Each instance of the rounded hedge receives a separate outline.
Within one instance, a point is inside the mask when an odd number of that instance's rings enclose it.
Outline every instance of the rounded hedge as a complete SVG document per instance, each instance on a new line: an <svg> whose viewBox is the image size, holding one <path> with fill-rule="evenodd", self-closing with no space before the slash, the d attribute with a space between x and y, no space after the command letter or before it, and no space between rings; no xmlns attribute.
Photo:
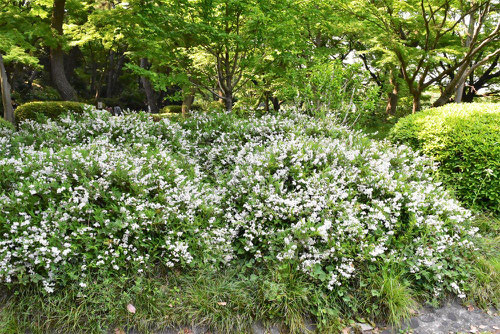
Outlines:
<svg viewBox="0 0 500 334"><path fill-rule="evenodd" d="M471 104L452 104L411 115L401 119L391 130L389 137L392 141L406 144L434 158L440 165L438 172L444 182L455 189L456 195L468 205L478 209L484 209L500 214L500 103L473 103Z"/></svg>
<svg viewBox="0 0 500 334"><path fill-rule="evenodd" d="M31 120L37 120L40 116L49 118L53 119L58 117L61 113L69 112L83 114L84 112L89 106L86 104L78 102L66 101L51 101L47 102L43 101L37 101L24 104L18 107L15 111L15 118L17 123L30 119Z"/></svg>

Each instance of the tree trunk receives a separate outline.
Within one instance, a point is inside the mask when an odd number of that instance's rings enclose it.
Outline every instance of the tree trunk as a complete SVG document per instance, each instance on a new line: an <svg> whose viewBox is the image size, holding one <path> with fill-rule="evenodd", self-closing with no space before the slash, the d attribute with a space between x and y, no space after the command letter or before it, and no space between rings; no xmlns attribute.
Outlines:
<svg viewBox="0 0 500 334"><path fill-rule="evenodd" d="M228 113L232 112L233 104L233 97L232 92L226 92L224 98L225 96L225 108Z"/></svg>
<svg viewBox="0 0 500 334"><path fill-rule="evenodd" d="M273 96L271 96L271 103L272 101L274 111L278 112L280 109L280 105L281 105L278 98L277 98Z"/></svg>
<svg viewBox="0 0 500 334"><path fill-rule="evenodd" d="M141 75L140 79L146 95L147 100L147 104L152 114L153 113L158 113L159 111L156 101L155 93L150 81L147 77ZM146 70L149 66L148 62L146 58L141 58L140 62L140 66Z"/></svg>
<svg viewBox="0 0 500 334"><path fill-rule="evenodd" d="M386 113L389 115L395 115L397 111L397 107L399 99L399 84L397 80L397 78L393 77L395 76L391 68L390 75L390 84L392 85L393 89L388 95L388 99L386 109Z"/></svg>
<svg viewBox="0 0 500 334"><path fill-rule="evenodd" d="M393 91L388 94L388 99L386 109L386 114L391 116L395 115L397 111L397 107L399 99L398 93L396 89L394 87Z"/></svg>
<svg viewBox="0 0 500 334"><path fill-rule="evenodd" d="M0 84L2 103L3 107L4 115L3 114L4 119L14 124L14 111L12 105L10 87L7 77L8 79L5 69L3 61L3 57L0 53Z"/></svg>
<svg viewBox="0 0 500 334"><path fill-rule="evenodd" d="M453 92L447 92L445 91L433 104L432 106L435 107L439 107L451 102L451 98L453 94Z"/></svg>
<svg viewBox="0 0 500 334"><path fill-rule="evenodd" d="M412 93L413 97L413 106L412 113L415 113L421 110L421 91L417 91L417 92Z"/></svg>
<svg viewBox="0 0 500 334"><path fill-rule="evenodd" d="M189 94L184 97L182 105L182 113L183 117L187 117L187 116L190 111L192 105L194 101L194 95L192 91L190 91Z"/></svg>
<svg viewBox="0 0 500 334"><path fill-rule="evenodd" d="M64 69L63 51L60 43L55 47L50 47L51 78L54 83L61 96L65 100L76 100L76 92L67 79ZM63 34L63 25L65 6L66 0L54 0L53 12L52 14L51 27L57 31L60 38Z"/></svg>
<svg viewBox="0 0 500 334"><path fill-rule="evenodd" d="M33 70L29 78L28 77L27 86L27 91L30 91L32 89L33 83L39 73L37 70Z"/></svg>
<svg viewBox="0 0 500 334"><path fill-rule="evenodd" d="M264 94L264 110L265 112L269 112L269 94L270 96L269 92L266 91Z"/></svg>
<svg viewBox="0 0 500 334"><path fill-rule="evenodd" d="M473 12L468 16L470 17L468 27L468 34L465 43L465 47L469 48L471 44L475 26L475 19L474 12ZM465 77L459 81L457 88L455 92L455 102L459 104L462 100L463 95L464 91L466 78Z"/></svg>
<svg viewBox="0 0 500 334"><path fill-rule="evenodd" d="M225 106L225 101L224 99L219 97L218 100L219 103L223 106ZM218 94L220 96L224 96L224 92L223 91L219 89Z"/></svg>
<svg viewBox="0 0 500 334"><path fill-rule="evenodd" d="M114 55L115 55L114 51L110 50L109 54L108 69L108 75L106 89L106 95L107 99L112 97L113 89L114 66Z"/></svg>

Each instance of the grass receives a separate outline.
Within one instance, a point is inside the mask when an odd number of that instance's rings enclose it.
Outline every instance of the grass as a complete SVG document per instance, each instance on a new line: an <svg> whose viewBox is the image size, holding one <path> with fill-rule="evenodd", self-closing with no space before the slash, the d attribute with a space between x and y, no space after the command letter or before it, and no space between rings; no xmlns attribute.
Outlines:
<svg viewBox="0 0 500 334"><path fill-rule="evenodd" d="M417 301L417 297L411 288L411 284L400 269L392 265L376 269L369 272L368 276L360 280L359 294L355 298L360 301L358 314L359 313L369 320L393 325L397 325L408 319L415 313L419 305Z"/></svg>
<svg viewBox="0 0 500 334"><path fill-rule="evenodd" d="M373 121L366 125L361 126L361 128L371 139L381 140L385 139L388 135L391 129L398 120L398 117L390 117L386 118L377 118L373 120Z"/></svg>
<svg viewBox="0 0 500 334"><path fill-rule="evenodd" d="M1 302L3 306L0 310L0 333L30 332L42 334L55 329L61 333L99 333L132 329L144 333L168 327L204 326L220 333L248 333L253 323L260 322L267 327L278 323L290 333L307 333L306 324L311 320L318 324L318 333L329 333L338 332L351 323L353 318L358 322L375 320L396 324L410 316L417 306L413 293L404 277L390 268L375 272L368 279L372 284L359 289L359 295L350 297L359 300L359 308L345 308L346 304L320 291L313 283L303 280L289 265L265 269L259 272L241 267L217 272L210 270L187 272L157 272L155 276L129 278L123 277L98 284L89 285L86 295L80 295L74 290L69 288L51 295L44 294L33 288L19 289ZM128 304L133 304L137 312L132 314L127 309Z"/></svg>
<svg viewBox="0 0 500 334"><path fill-rule="evenodd" d="M476 225L483 236L478 243L479 252L473 263L471 271L470 289L468 303L474 304L484 309L492 307L500 310L500 218L492 215L483 215L476 218Z"/></svg>
<svg viewBox="0 0 500 334"><path fill-rule="evenodd" d="M147 333L167 327L204 326L221 333L248 333L254 322L260 322L267 326L277 323L283 324L292 333L304 333L306 320L315 316L309 311L321 309L324 304L318 303L317 293L314 285L294 276L274 275L284 269L274 268L262 273L246 272L242 267L234 269L216 272L209 270L204 271L159 273L150 277L119 278L98 284L89 285L86 295L79 295L76 289L69 288L51 295L40 293L37 289L26 287L13 292L4 291L4 299L0 301L0 333L16 333L21 332L44 333L55 330L59 333L100 333L132 329L142 333ZM340 323L338 316L332 317L330 312L323 312L328 315L321 316L324 333L328 333L333 328L339 329ZM133 304L137 312L132 314L127 309L128 304Z"/></svg>

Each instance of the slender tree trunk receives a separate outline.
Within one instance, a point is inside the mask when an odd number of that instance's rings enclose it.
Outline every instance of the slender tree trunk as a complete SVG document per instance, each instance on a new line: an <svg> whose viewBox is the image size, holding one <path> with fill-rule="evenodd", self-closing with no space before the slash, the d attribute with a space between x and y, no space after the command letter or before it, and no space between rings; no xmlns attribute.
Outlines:
<svg viewBox="0 0 500 334"><path fill-rule="evenodd" d="M273 96L271 96L271 103L272 101L274 111L278 112L280 109L281 103L280 105L279 99Z"/></svg>
<svg viewBox="0 0 500 334"><path fill-rule="evenodd" d="M3 61L3 57L0 53L0 84L2 103L3 107L4 115L3 114L4 119L14 124L14 111L12 105L11 95L10 88L6 71L4 65Z"/></svg>
<svg viewBox="0 0 500 334"><path fill-rule="evenodd" d="M158 113L159 111L156 100L155 93L150 81L147 77L143 76L141 76L140 80L145 92L147 100L147 103L151 111L151 113ZM140 62L140 66L143 68L147 69L149 66L148 62L146 58L141 58Z"/></svg>
<svg viewBox="0 0 500 334"><path fill-rule="evenodd" d="M232 112L233 106L233 97L232 92L226 92L225 97L225 108L227 112Z"/></svg>
<svg viewBox="0 0 500 334"><path fill-rule="evenodd" d="M182 105L182 114L184 117L188 117L187 116L190 111L192 105L194 101L194 93L192 89L189 89L189 93L184 97Z"/></svg>
<svg viewBox="0 0 500 334"><path fill-rule="evenodd" d="M76 100L76 92L67 79L64 69L64 56L61 44L60 43L55 47L50 47L50 53L51 75L53 81L61 96L65 100ZM63 26L65 6L66 0L54 0L54 3L52 16L51 27L57 31L59 36L62 37L63 33Z"/></svg>
<svg viewBox="0 0 500 334"><path fill-rule="evenodd" d="M395 115L397 111L397 109L399 98L398 92L396 88L393 88L393 91L388 94L388 99L387 103L386 110L387 115Z"/></svg>
<svg viewBox="0 0 500 334"><path fill-rule="evenodd" d="M468 34L465 43L465 47L469 48L471 44L475 26L475 19L474 12L470 14L470 16L468 30ZM455 102L459 104L462 100L463 95L464 91L466 78L464 76L464 78L460 80L457 86L457 88L455 92Z"/></svg>
<svg viewBox="0 0 500 334"><path fill-rule="evenodd" d="M435 107L439 107L444 105L450 102L454 92L454 90L447 87L443 90L443 91L439 98L434 102L432 106Z"/></svg>
<svg viewBox="0 0 500 334"><path fill-rule="evenodd" d="M413 106L412 113L415 113L421 110L421 91L416 91L412 93L413 97Z"/></svg>
<svg viewBox="0 0 500 334"><path fill-rule="evenodd" d="M108 69L108 75L106 89L106 97L108 98L112 97L113 89L114 66L114 55L115 55L114 51L110 50L109 54Z"/></svg>
<svg viewBox="0 0 500 334"><path fill-rule="evenodd" d="M458 103L462 102L463 100L463 95L465 88L465 82L461 82L457 88L455 92L455 102Z"/></svg>
<svg viewBox="0 0 500 334"><path fill-rule="evenodd" d="M32 88L33 84L33 82L39 73L37 70L33 70L33 71L28 79L27 84L27 89L29 92Z"/></svg>
<svg viewBox="0 0 500 334"><path fill-rule="evenodd" d="M114 94L116 90L118 79L120 77L125 59L125 55L123 51L118 59L115 70L113 71L113 75L111 85L112 89L111 93Z"/></svg>
<svg viewBox="0 0 500 334"><path fill-rule="evenodd" d="M218 98L218 102L223 106L225 106L225 100L222 98ZM224 96L224 92L223 91L219 89L218 93L220 97L221 96Z"/></svg>
<svg viewBox="0 0 500 334"><path fill-rule="evenodd" d="M264 94L264 110L265 112L269 112L269 94L270 96L269 92L266 91Z"/></svg>
<svg viewBox="0 0 500 334"><path fill-rule="evenodd" d="M390 71L390 84L392 85L393 89L388 95L388 99L386 109L386 113L389 115L395 115L397 111L397 107L399 99L399 84L396 77L395 77L392 68Z"/></svg>

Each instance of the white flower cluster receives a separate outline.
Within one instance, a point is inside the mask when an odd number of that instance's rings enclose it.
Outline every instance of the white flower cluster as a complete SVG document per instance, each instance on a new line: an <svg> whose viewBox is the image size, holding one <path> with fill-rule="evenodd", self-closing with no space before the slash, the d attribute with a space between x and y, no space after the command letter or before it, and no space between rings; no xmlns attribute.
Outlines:
<svg viewBox="0 0 500 334"><path fill-rule="evenodd" d="M454 254L473 248L471 240L476 231L467 227L468 212L431 178L434 164L403 146L395 148L384 142L372 142L360 134L337 126L333 119L317 119L292 111L277 115L238 117L225 114L207 116L200 114L179 123L168 121L154 122L144 114L131 114L115 117L105 112L95 110L78 119L68 117L42 124L28 121L15 133L3 131L0 138L0 282L40 282L49 293L58 285L81 281L87 275L102 272L135 270L141 272L150 266L160 263L167 266L226 265L252 258L259 262L286 261L330 290L342 288L368 264L393 262L406 267L419 279L462 293L449 272L453 265Z"/></svg>

